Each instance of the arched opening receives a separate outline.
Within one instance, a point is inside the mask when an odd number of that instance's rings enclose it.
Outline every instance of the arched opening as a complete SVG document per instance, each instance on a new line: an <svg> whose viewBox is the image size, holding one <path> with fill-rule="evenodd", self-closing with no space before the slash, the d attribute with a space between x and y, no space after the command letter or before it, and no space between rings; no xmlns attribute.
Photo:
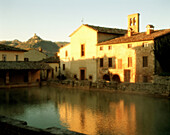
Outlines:
<svg viewBox="0 0 170 135"><path fill-rule="evenodd" d="M103 80L110 81L110 76L107 74L106 73L103 77Z"/></svg>
<svg viewBox="0 0 170 135"><path fill-rule="evenodd" d="M116 82L120 83L120 79L119 75L113 75L112 80L112 81L116 81Z"/></svg>

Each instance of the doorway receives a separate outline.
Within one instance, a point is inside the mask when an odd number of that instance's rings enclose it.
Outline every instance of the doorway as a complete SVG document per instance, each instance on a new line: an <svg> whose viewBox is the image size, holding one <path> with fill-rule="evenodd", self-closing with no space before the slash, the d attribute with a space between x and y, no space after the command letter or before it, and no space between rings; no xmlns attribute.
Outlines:
<svg viewBox="0 0 170 135"><path fill-rule="evenodd" d="M130 74L130 70L124 70L124 82L130 82L130 76L131 78Z"/></svg>
<svg viewBox="0 0 170 135"><path fill-rule="evenodd" d="M80 80L85 80L85 76L86 70L85 68L80 68Z"/></svg>
<svg viewBox="0 0 170 135"><path fill-rule="evenodd" d="M112 81L114 81L120 83L120 79L119 75L115 74L114 76L113 74Z"/></svg>
<svg viewBox="0 0 170 135"><path fill-rule="evenodd" d="M103 77L103 80L108 81L110 81L110 76L107 74L106 73Z"/></svg>

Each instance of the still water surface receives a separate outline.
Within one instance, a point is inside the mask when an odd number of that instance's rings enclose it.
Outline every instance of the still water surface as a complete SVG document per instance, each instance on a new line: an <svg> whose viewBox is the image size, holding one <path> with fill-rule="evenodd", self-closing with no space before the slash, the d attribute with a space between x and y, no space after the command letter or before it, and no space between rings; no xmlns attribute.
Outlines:
<svg viewBox="0 0 170 135"><path fill-rule="evenodd" d="M64 128L75 131L87 134L94 135L158 135L170 135L170 100L133 95L119 94L110 93L104 92L97 92L78 90L49 87L44 87L40 88L23 88L7 90L0 90L0 115L3 115L17 119L27 121L28 125L31 126L41 128L55 127Z"/></svg>

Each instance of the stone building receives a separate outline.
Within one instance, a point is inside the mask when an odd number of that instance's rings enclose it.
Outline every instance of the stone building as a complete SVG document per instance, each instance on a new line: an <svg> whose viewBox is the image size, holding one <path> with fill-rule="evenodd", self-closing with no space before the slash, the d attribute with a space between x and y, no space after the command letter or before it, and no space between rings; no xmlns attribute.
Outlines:
<svg viewBox="0 0 170 135"><path fill-rule="evenodd" d="M85 80L86 79L94 81L97 81L97 73L98 69L97 65L97 44L103 41L122 36L128 31L121 29L108 28L96 26L85 24L83 24L76 30L70 35L71 40L70 44L63 46L65 47L60 48L59 52L61 68L61 73L68 77L69 78L77 78L81 80Z"/></svg>
<svg viewBox="0 0 170 135"><path fill-rule="evenodd" d="M26 52L26 50L21 49L5 45L0 44L0 87L15 87L26 86L30 86L33 84L38 84L41 78L40 77L40 70L51 70L51 68L48 64L37 62L30 62L24 61L24 52Z"/></svg>
<svg viewBox="0 0 170 135"><path fill-rule="evenodd" d="M60 69L59 65L60 61L59 62L59 57L55 56L51 56L53 57L50 57L46 59L42 60L42 62L44 62L48 64L52 69L51 75L50 75L52 79L56 79L60 74ZM42 74L46 74L46 71L45 71L43 72L42 73Z"/></svg>
<svg viewBox="0 0 170 135"><path fill-rule="evenodd" d="M169 53L170 49L170 29L158 30L154 30L154 25L147 25L146 32L139 32L140 25L139 24L139 14L128 15L128 30L117 29L94 26L86 24L81 26L75 31L70 35L72 41L68 45L61 48L59 53L61 64L61 69L62 73L69 77L76 77L81 80L87 79L94 81L103 80L123 82L152 82L155 75L164 72L170 72L170 64L167 64L169 60L166 58L170 57Z"/></svg>
<svg viewBox="0 0 170 135"><path fill-rule="evenodd" d="M32 48L30 49L25 52L24 53L24 59L28 61L39 61L47 58L47 55L44 53L43 53L41 48L38 49Z"/></svg>
<svg viewBox="0 0 170 135"><path fill-rule="evenodd" d="M99 79L103 79L110 80L125 82L153 82L154 75L158 74L164 71L162 68L165 63L160 64L161 60L155 56L159 54L156 52L159 52L164 51L164 55L166 53L161 46L158 46L158 42L162 42L163 45L164 39L170 39L170 29L160 30L154 30L154 26L152 25L147 25L146 30L146 32L139 32L139 14L133 14L128 16L128 31L126 35L121 37L115 38L98 44L98 56L99 60L98 67L99 67L98 74ZM168 50L168 45L170 48L170 40L168 40L166 45ZM164 56L164 59L166 59L166 56ZM168 56L168 52L166 55Z"/></svg>

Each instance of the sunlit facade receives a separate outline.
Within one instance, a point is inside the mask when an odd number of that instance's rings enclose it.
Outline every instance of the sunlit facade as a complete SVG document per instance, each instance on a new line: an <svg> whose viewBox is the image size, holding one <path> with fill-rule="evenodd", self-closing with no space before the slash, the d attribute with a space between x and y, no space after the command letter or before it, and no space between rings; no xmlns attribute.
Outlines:
<svg viewBox="0 0 170 135"><path fill-rule="evenodd" d="M97 62L98 64L97 49L97 44L103 41L124 35L126 32L126 30L109 28L102 27L85 24L83 24L76 30L70 35L71 40L70 44L67 45L59 49L59 53L58 54L60 57L60 61L61 73L66 75L67 77L76 78L80 80L86 80L97 81L98 77L97 70L98 72Z"/></svg>
<svg viewBox="0 0 170 135"><path fill-rule="evenodd" d="M128 15L128 30L117 29L88 25L82 25L75 31L70 35L71 41L69 45L61 48L59 53L60 55L61 67L66 65L67 72L70 78L76 78L80 80L90 80L94 82L102 80L122 82L129 82L133 83L138 82L148 82L152 83L154 79L154 75L159 74L165 71L164 69L168 69L168 67L165 67L166 62L161 63L168 55L166 51L162 45L170 46L166 42L170 37L170 29L160 30L154 30L154 25L147 25L145 32L139 32L139 14L134 14ZM68 51L69 55L69 63L67 57L65 51ZM158 54L163 50L167 54ZM160 55L162 59L158 59Z"/></svg>

